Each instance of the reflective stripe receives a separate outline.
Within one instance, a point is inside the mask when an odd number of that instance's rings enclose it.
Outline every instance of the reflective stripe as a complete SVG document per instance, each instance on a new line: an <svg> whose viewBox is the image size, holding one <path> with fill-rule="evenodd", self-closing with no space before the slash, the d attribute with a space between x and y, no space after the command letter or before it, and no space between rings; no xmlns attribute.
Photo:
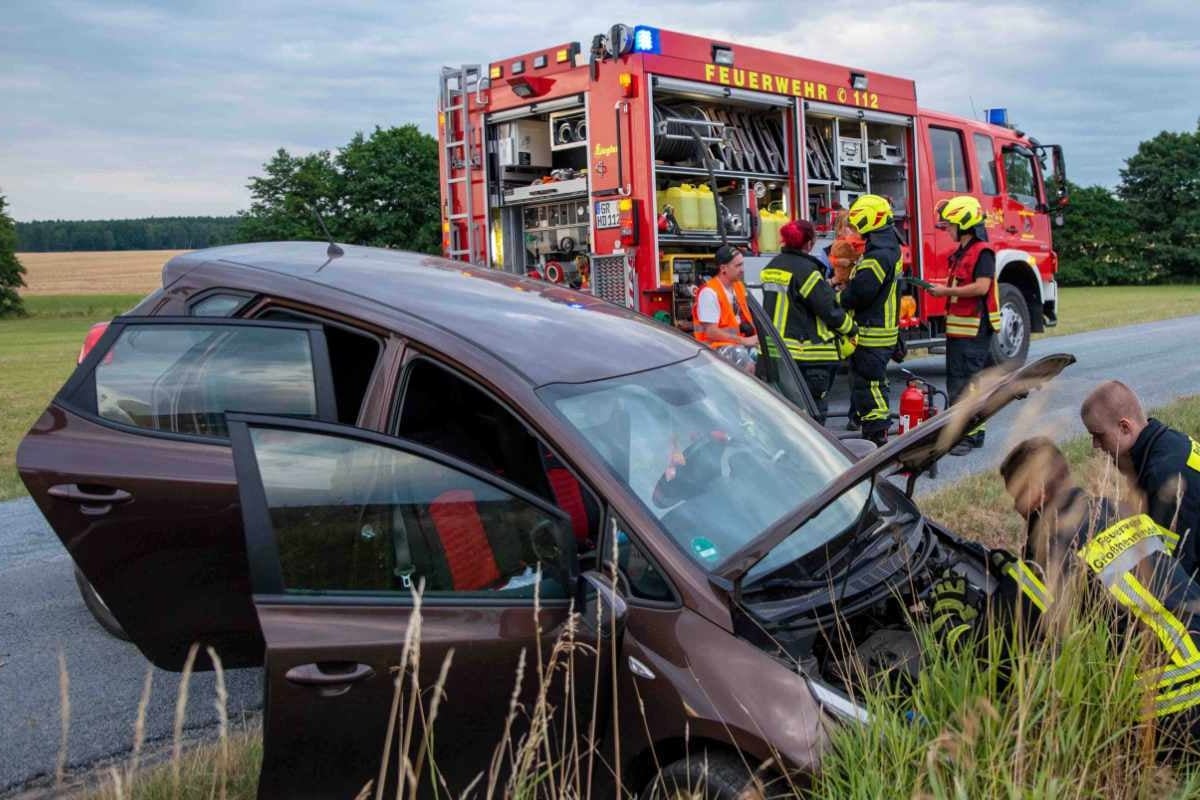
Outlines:
<svg viewBox="0 0 1200 800"><path fill-rule="evenodd" d="M961 338L963 337L972 338L978 334L980 323L979 317L948 315L946 318L946 331L947 335L955 338Z"/></svg>
<svg viewBox="0 0 1200 800"><path fill-rule="evenodd" d="M860 269L868 269L875 275L881 284L886 282L886 274L884 269L880 263L875 259L864 259L858 264L852 272L850 277L852 281L854 276Z"/></svg>
<svg viewBox="0 0 1200 800"><path fill-rule="evenodd" d="M1200 442L1198 442L1194 439L1190 439L1191 445L1191 450L1187 462L1187 466L1193 470L1200 472Z"/></svg>
<svg viewBox="0 0 1200 800"><path fill-rule="evenodd" d="M866 421L887 420L889 417L889 409L887 404L883 397L881 389L883 381L868 381L868 386L876 405L866 413L861 416L862 420Z"/></svg>
<svg viewBox="0 0 1200 800"><path fill-rule="evenodd" d="M898 328L859 327L858 343L859 347L887 347L894 346L898 340Z"/></svg>
<svg viewBox="0 0 1200 800"><path fill-rule="evenodd" d="M841 324L837 329L838 332L842 334L849 334L854 326L854 320L850 313L846 313Z"/></svg>
<svg viewBox="0 0 1200 800"><path fill-rule="evenodd" d="M1161 689L1200 677L1200 660L1180 666L1169 667L1158 676L1156 687ZM1150 674L1156 674L1158 670L1154 670Z"/></svg>
<svg viewBox="0 0 1200 800"><path fill-rule="evenodd" d="M1176 713L1193 707L1200 703L1200 682L1196 682L1178 689L1161 693L1155 697L1155 716L1160 717Z"/></svg>
<svg viewBox="0 0 1200 800"><path fill-rule="evenodd" d="M958 641L961 637L969 632L971 628L969 624L965 623L961 623L950 630L947 635L947 646L951 648L956 647Z"/></svg>
<svg viewBox="0 0 1200 800"><path fill-rule="evenodd" d="M1033 570L1023 560L1008 564L1004 571L1018 585L1024 595L1037 607L1040 612L1045 613L1048 607L1053 601L1053 597Z"/></svg>
<svg viewBox="0 0 1200 800"><path fill-rule="evenodd" d="M805 281L800 288L799 292L801 296L807 298L820 280L822 276L818 272L814 270Z"/></svg>
<svg viewBox="0 0 1200 800"><path fill-rule="evenodd" d="M1159 533L1163 541L1165 552L1169 555L1173 555L1180 539L1179 535L1167 529L1162 528Z"/></svg>
<svg viewBox="0 0 1200 800"><path fill-rule="evenodd" d="M1200 653L1187 630L1180 621L1163 606L1132 574L1127 572L1123 576L1123 581L1109 587L1114 596L1154 631L1167 650L1173 662L1181 666L1200 659Z"/></svg>

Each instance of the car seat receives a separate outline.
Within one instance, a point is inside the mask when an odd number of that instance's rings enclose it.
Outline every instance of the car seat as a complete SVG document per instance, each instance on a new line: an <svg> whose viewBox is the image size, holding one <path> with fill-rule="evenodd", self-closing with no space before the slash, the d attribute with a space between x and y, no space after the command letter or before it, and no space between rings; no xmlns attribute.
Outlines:
<svg viewBox="0 0 1200 800"><path fill-rule="evenodd" d="M491 588L500 582L502 577L490 542L484 529L473 492L466 489L453 489L440 493L428 507L428 514L432 520L445 555L454 591L477 591Z"/></svg>

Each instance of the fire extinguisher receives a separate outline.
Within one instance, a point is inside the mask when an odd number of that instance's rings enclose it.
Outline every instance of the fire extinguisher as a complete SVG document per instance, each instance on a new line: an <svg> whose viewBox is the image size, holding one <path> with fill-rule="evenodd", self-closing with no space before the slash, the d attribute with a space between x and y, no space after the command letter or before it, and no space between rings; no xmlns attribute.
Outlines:
<svg viewBox="0 0 1200 800"><path fill-rule="evenodd" d="M943 400L942 411L947 407L947 395L927 381L915 375L910 370L902 369L902 373L906 379L906 387L900 396L899 407L899 422L898 435L902 435L938 413L936 398L940 396Z"/></svg>

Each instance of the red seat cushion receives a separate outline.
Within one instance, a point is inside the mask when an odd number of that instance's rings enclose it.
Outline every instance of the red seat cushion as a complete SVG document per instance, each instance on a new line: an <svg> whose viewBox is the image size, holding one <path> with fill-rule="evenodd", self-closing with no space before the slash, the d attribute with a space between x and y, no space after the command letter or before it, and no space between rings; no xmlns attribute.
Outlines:
<svg viewBox="0 0 1200 800"><path fill-rule="evenodd" d="M500 574L495 558L478 513L474 495L470 490L460 489L443 492L429 505L429 512L443 547L452 578L453 589L459 591L469 591L489 588L500 580Z"/></svg>
<svg viewBox="0 0 1200 800"><path fill-rule="evenodd" d="M570 471L561 467L552 467L547 470L547 477L558 506L569 515L577 542L582 543L587 540L589 532L589 521L581 488L578 481Z"/></svg>

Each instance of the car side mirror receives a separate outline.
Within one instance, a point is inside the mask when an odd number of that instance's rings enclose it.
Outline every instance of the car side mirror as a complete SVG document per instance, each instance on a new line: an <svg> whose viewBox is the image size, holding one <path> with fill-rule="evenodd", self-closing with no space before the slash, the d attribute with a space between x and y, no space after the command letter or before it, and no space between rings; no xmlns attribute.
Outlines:
<svg viewBox="0 0 1200 800"><path fill-rule="evenodd" d="M596 570L583 573L579 582L580 596L577 605L581 610L581 628L584 634L590 637L606 640L619 638L623 630L628 608L624 598L615 590L614 583Z"/></svg>
<svg viewBox="0 0 1200 800"><path fill-rule="evenodd" d="M561 584L567 592L567 596L573 596L577 592L579 581L579 566L575 538L567 525L558 519L546 518L539 521L530 532L530 541L533 552L547 575Z"/></svg>
<svg viewBox="0 0 1200 800"><path fill-rule="evenodd" d="M841 440L842 444L850 451L856 461L861 459L877 448L876 444L870 440L864 438L856 437Z"/></svg>

